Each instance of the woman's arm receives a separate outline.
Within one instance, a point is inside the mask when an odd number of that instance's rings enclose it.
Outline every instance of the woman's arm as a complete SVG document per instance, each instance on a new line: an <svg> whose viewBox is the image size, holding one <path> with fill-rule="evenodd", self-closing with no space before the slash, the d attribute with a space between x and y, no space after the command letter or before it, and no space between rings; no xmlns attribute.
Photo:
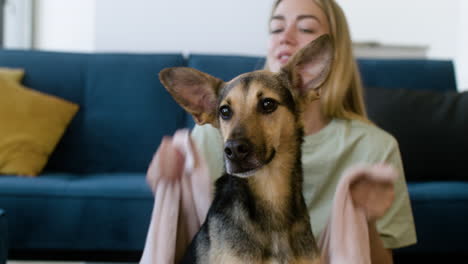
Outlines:
<svg viewBox="0 0 468 264"><path fill-rule="evenodd" d="M370 221L369 223L368 221L369 236L371 256L371 263L376 264L393 264L393 260L392 251L393 250L385 248L378 232L376 228L376 224L375 221Z"/></svg>
<svg viewBox="0 0 468 264"><path fill-rule="evenodd" d="M392 252L391 249L385 248L383 241L381 238L376 226L376 221L384 215L391 206L394 199L394 188L393 179L398 178L397 170L390 166L381 164L370 167L356 170L355 173L361 174L361 178L350 185L351 196L356 207L364 210L367 219L370 248L371 263L384 264L393 264Z"/></svg>

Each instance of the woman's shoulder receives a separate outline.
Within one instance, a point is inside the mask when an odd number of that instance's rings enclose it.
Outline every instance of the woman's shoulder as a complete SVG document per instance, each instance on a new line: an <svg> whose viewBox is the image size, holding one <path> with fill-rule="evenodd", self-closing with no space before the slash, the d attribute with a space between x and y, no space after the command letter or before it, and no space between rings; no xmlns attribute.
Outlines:
<svg viewBox="0 0 468 264"><path fill-rule="evenodd" d="M333 155L341 161L346 160L351 164L358 163L372 163L381 162L387 160L395 155L398 155L399 151L398 143L392 135L370 122L355 120L334 119L331 124L332 128L328 129L327 136L322 138L321 142L315 144L315 148L308 147L307 150L315 151L323 148L328 156Z"/></svg>
<svg viewBox="0 0 468 264"><path fill-rule="evenodd" d="M222 139L218 129L208 124L206 125L195 125L193 129L192 128L191 136L194 141L199 145L204 147L208 147L204 145L206 145L215 147L217 143L222 144Z"/></svg>
<svg viewBox="0 0 468 264"><path fill-rule="evenodd" d="M219 130L211 125L207 124L205 125L195 125L193 129L192 130L192 137L197 137L216 136L216 137L220 136Z"/></svg>
<svg viewBox="0 0 468 264"><path fill-rule="evenodd" d="M210 125L206 125L200 126L196 125L191 132L191 136L198 150L204 158L208 167L211 179L215 179L222 175L224 170L223 163L223 147L222 138L219 132L219 130Z"/></svg>
<svg viewBox="0 0 468 264"><path fill-rule="evenodd" d="M339 131L338 134L342 136L346 141L346 139L353 140L358 140L364 146L368 145L373 147L377 147L379 146L387 148L389 147L398 147L398 144L396 140L391 134L372 123L359 120L348 120L338 119L333 121L336 124L337 128L335 131Z"/></svg>
<svg viewBox="0 0 468 264"><path fill-rule="evenodd" d="M360 120L352 120L350 123L353 128L357 131L369 136L372 138L381 139L379 140L395 141L395 138L389 133L376 125L372 123L365 122Z"/></svg>

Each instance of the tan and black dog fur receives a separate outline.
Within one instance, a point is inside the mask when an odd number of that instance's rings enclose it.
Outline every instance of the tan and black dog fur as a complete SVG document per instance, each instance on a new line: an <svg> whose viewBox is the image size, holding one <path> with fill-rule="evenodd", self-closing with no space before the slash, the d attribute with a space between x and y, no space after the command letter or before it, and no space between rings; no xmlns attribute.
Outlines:
<svg viewBox="0 0 468 264"><path fill-rule="evenodd" d="M198 124L210 124L220 130L224 143L225 174L216 181L214 199L204 223L186 253L183 263L292 263L318 263L320 255L312 232L308 213L302 194L301 144L303 140L303 127L301 119L301 107L309 101L317 98L318 89L328 76L333 55L333 49L329 36L324 35L300 50L280 72L259 71L243 74L226 83L214 77L191 68L180 67L164 69L160 74L161 81L178 103L193 116Z"/></svg>

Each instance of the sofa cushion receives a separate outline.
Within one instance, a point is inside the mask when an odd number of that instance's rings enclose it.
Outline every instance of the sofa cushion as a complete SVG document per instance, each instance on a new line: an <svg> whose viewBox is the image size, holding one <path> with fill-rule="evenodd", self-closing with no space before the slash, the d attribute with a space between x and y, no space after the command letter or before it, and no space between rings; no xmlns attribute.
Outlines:
<svg viewBox="0 0 468 264"><path fill-rule="evenodd" d="M400 147L407 181L438 180L468 180L468 92L461 93L451 92L444 93L428 91L416 91L400 89L366 88L366 101L369 118L382 128L396 137Z"/></svg>
<svg viewBox="0 0 468 264"><path fill-rule="evenodd" d="M0 134L0 174L11 174L27 176L37 176L42 170L46 164L50 155L61 138L69 123L76 113L78 109L77 105L59 98L42 93L25 87L21 85L16 81L4 78L0 75L0 121L1 125Z"/></svg>
<svg viewBox="0 0 468 264"><path fill-rule="evenodd" d="M30 249L79 250L99 251L112 250L142 250L148 228L154 201L154 197L148 187L143 173L131 173L97 174L81 175L57 173L53 174L44 174L36 178L25 178L9 176L0 177L0 207L8 211L9 224L10 244L12 250L19 249L25 250Z"/></svg>
<svg viewBox="0 0 468 264"><path fill-rule="evenodd" d="M7 259L8 251L8 231L6 215L4 211L0 208L0 264L5 264Z"/></svg>
<svg viewBox="0 0 468 264"><path fill-rule="evenodd" d="M91 55L70 53L14 50L0 50L0 66L18 68L23 68L27 73L23 80L24 85L33 89L62 98L66 100L74 102L80 105L80 110L70 124L69 128L66 132L50 158L45 170L56 170L74 172L79 172L86 166L85 162L86 152L83 146L84 138L83 132L85 127L84 120L85 113L84 100L84 88L86 84L86 76L88 60Z"/></svg>
<svg viewBox="0 0 468 264"><path fill-rule="evenodd" d="M357 61L361 74L364 86L369 87L377 87L398 89L402 88L414 90L452 91L455 92L457 89L453 62L448 60L405 59L359 59Z"/></svg>
<svg viewBox="0 0 468 264"><path fill-rule="evenodd" d="M60 143L51 157L45 170L51 172L89 173L122 171L127 172L145 172L148 165L163 135L171 134L178 128L186 127L188 116L173 100L159 82L158 72L166 67L185 66L185 61L181 54L88 54L34 51L0 50L0 66L25 68L26 74L23 82L28 87L75 102L80 105L80 109Z"/></svg>
<svg viewBox="0 0 468 264"><path fill-rule="evenodd" d="M263 57L243 56L230 56L226 55L224 56L214 55L194 54L189 56L188 61L188 67L194 68L212 75L225 81L228 81L237 76L243 73L263 69L265 61Z"/></svg>
<svg viewBox="0 0 468 264"><path fill-rule="evenodd" d="M415 245L399 250L406 253L419 253L430 254L457 253L466 252L466 237L468 237L468 228L466 228L466 220L468 217L468 182L462 182L449 181L443 182L408 183L408 188L410 196L418 241Z"/></svg>
<svg viewBox="0 0 468 264"><path fill-rule="evenodd" d="M367 59L359 58L357 62L364 85L368 87L405 88L416 90L456 91L456 83L453 62L448 60L401 59ZM193 54L188 59L188 66L208 73L227 81L242 73L262 69L265 63L264 57L242 56L228 56Z"/></svg>
<svg viewBox="0 0 468 264"><path fill-rule="evenodd" d="M172 134L176 129L185 127L188 114L175 102L167 91L162 86L158 77L159 72L165 67L182 66L184 62L182 57L171 55L102 54L93 56L89 63L87 75L87 83L84 90L85 106L84 131L85 139L84 146L87 150L85 164L90 167L84 169L85 173L96 172L145 172L163 136Z"/></svg>

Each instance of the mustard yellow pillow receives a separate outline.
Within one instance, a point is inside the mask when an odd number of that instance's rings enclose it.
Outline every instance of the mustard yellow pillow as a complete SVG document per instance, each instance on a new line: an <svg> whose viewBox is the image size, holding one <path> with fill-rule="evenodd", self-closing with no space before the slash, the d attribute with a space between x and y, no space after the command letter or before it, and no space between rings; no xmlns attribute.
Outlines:
<svg viewBox="0 0 468 264"><path fill-rule="evenodd" d="M68 125L78 110L78 105L51 95L45 94L28 88L21 85L17 82L7 78L0 76L0 174L18 175L27 176L37 176L43 169L47 162L50 155L61 138Z"/></svg>
<svg viewBox="0 0 468 264"><path fill-rule="evenodd" d="M22 79L24 75L24 70L22 69L10 68L0 67L0 77L2 77L13 80L17 82L20 82Z"/></svg>

